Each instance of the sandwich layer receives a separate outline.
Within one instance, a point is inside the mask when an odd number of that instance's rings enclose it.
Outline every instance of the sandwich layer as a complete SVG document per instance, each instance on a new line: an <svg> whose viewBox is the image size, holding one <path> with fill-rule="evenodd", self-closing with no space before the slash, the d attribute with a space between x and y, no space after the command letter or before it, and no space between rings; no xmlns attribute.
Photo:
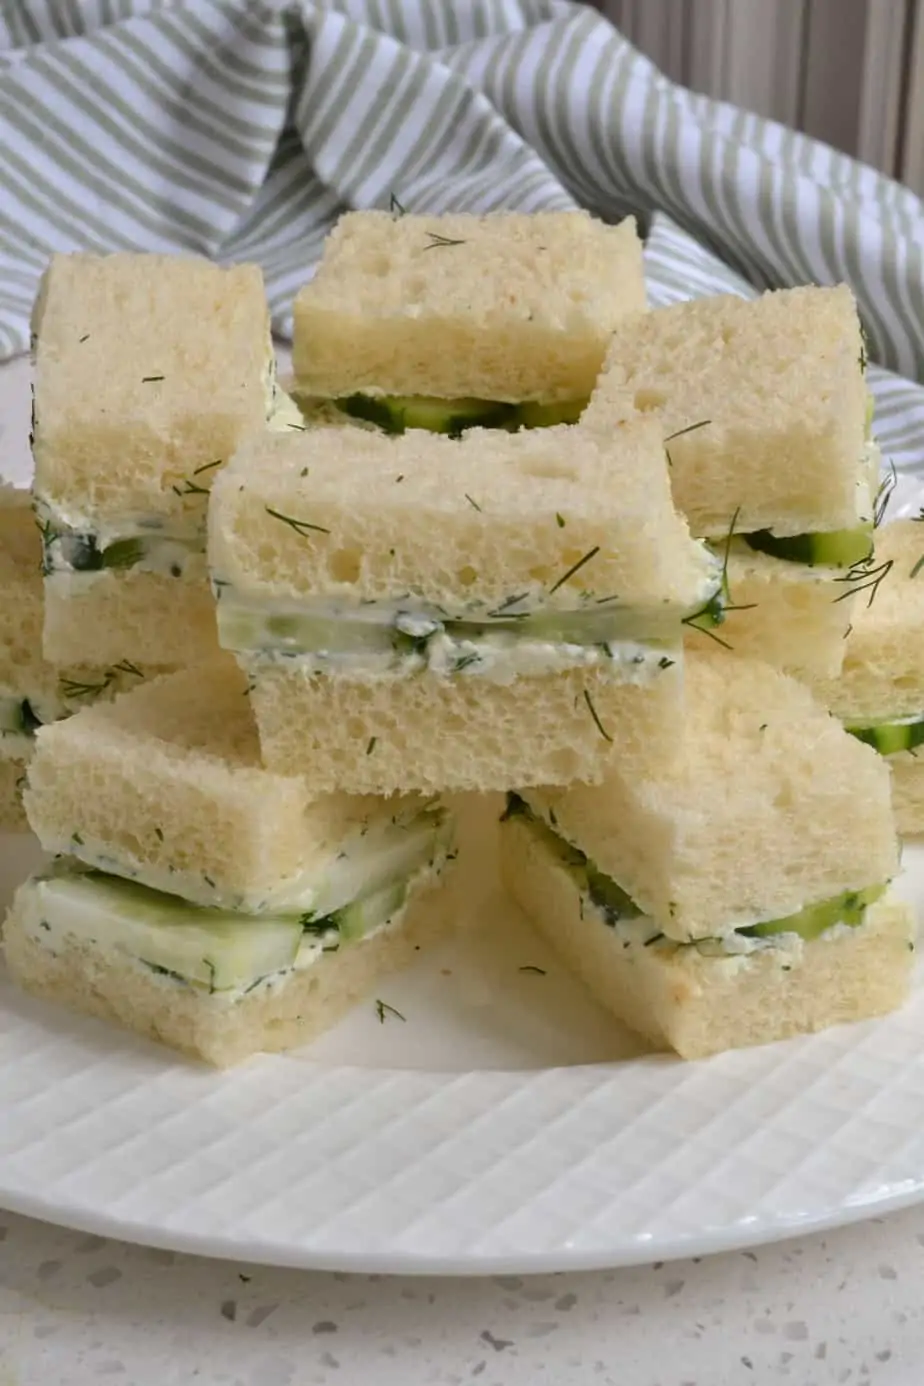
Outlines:
<svg viewBox="0 0 924 1386"><path fill-rule="evenodd" d="M439 870L424 867L399 891L367 898L362 909L303 926L301 919L213 919L213 911L193 911L183 903L93 872L88 879L66 869L53 878L34 878L19 889L4 927L3 947L10 976L27 991L128 1028L219 1067L231 1065L258 1051L278 1051L306 1043L336 1022L387 974L407 964L421 944L438 935L445 922L431 895Z"/></svg>
<svg viewBox="0 0 924 1386"><path fill-rule="evenodd" d="M261 271L255 266L221 267L201 259L153 255L119 254L102 256L80 253L53 256L42 280L33 315L35 373L33 440L36 494L51 514L71 524L93 522L104 516L175 516L199 508L214 468L229 457L246 433L266 424L273 393L274 361Z"/></svg>
<svg viewBox="0 0 924 1386"><path fill-rule="evenodd" d="M693 534L712 537L766 531L778 538L810 535L817 531L864 531L868 548L876 487L876 451L865 442L867 397L863 375L865 360L860 324L851 292L841 288L803 288L767 293L752 301L726 295L680 303L616 325L602 374L579 427L607 431L634 410L656 414L662 422L671 461L671 481L677 508L687 517ZM802 546L793 554L776 553L806 561ZM846 557L847 565L857 559L855 546Z"/></svg>
<svg viewBox="0 0 924 1386"><path fill-rule="evenodd" d="M445 824L443 812L418 800L356 799L340 792L321 799L322 787L290 765L279 774L264 770L244 679L230 658L156 680L103 706L97 705L38 733L25 800L32 827L48 852L70 854L88 864L203 905L254 913L283 909L303 912L337 908L371 881L387 885L421 854L426 855Z"/></svg>
<svg viewBox="0 0 924 1386"><path fill-rule="evenodd" d="M886 897L846 915L809 937L785 930L764 936L711 939L681 945L668 939L649 918L613 905L588 876L586 861L528 816L517 812L504 821L501 858L505 887L566 964L605 1007L657 1049L673 1049L685 1059L697 1059L729 1049L762 1044L886 1013L900 1006L908 994L913 963L914 927L910 907Z"/></svg>
<svg viewBox="0 0 924 1386"><path fill-rule="evenodd" d="M920 636L924 622L924 528L918 521L904 520L884 525L877 531L874 563L878 582L856 600L841 673L836 681L817 681L812 684L817 697L852 729L875 728L924 720L924 650ZM896 744L891 749L908 749Z"/></svg>
<svg viewBox="0 0 924 1386"><path fill-rule="evenodd" d="M805 907L890 881L898 870L898 848L891 808L888 768L872 750L848 735L802 685L764 664L715 652L688 652L685 659L683 737L675 759L657 766L636 760L628 774L614 758L601 785L523 792L531 808L624 889L667 936L681 942L710 937L792 915Z"/></svg>
<svg viewBox="0 0 924 1386"><path fill-rule="evenodd" d="M583 212L431 216L397 215L373 211L344 214L326 241L322 261L313 279L301 289L295 301L293 366L301 390L332 400L361 393L489 402L586 400L602 365L609 334L620 320L646 309L641 245L632 218L610 227Z"/></svg>
<svg viewBox="0 0 924 1386"><path fill-rule="evenodd" d="M220 642L252 663L298 665L307 673L330 672L361 678L384 673L488 676L499 681L571 667L592 667L619 679L654 673L679 644L683 619L717 599L721 565L700 545L695 545L674 511L656 424L639 421L618 430L608 449L566 426L510 435L475 429L459 442L424 433L393 439L360 429L311 429L297 436L265 435L242 448L214 486L209 525L209 560L218 603Z"/></svg>
<svg viewBox="0 0 924 1386"><path fill-rule="evenodd" d="M628 767L662 762L675 754L683 713L681 666L665 657L665 666L643 683L616 682L596 669L568 669L553 675L517 678L505 683L470 677L446 678L425 672L414 678L373 677L361 681L312 675L297 667L265 666L255 671L250 699L257 720L264 763L271 769L309 775L319 794L339 788L351 794L503 789L512 784L565 785L573 781L598 782L613 761Z"/></svg>
<svg viewBox="0 0 924 1386"><path fill-rule="evenodd" d="M164 667L187 666L219 656L215 605L206 575L204 554L197 554L194 559L197 576L175 577L137 569L126 571L103 571L74 578L65 572L46 577L41 646L45 659L59 665L77 664L114 665L122 660Z"/></svg>
<svg viewBox="0 0 924 1386"><path fill-rule="evenodd" d="M845 581L845 573L838 568L809 566L776 558L753 550L743 540L733 539L728 547L726 571L728 600L719 629L693 621L686 627L685 640L690 649L710 649L717 635L735 654L765 662L803 681L836 678L842 666L855 600L852 583Z"/></svg>

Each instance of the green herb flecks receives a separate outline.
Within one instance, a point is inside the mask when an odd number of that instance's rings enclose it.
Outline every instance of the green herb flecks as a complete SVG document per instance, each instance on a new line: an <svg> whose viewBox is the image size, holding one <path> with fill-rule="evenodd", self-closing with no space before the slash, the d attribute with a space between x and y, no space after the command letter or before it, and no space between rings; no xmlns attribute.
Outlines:
<svg viewBox="0 0 924 1386"><path fill-rule="evenodd" d="M386 1015L391 1015L403 1022L406 1022L406 1017L390 1004L386 1003L380 999L376 999L375 1003L376 1011L380 1024L385 1022Z"/></svg>
<svg viewBox="0 0 924 1386"><path fill-rule="evenodd" d="M154 383L163 381L166 377L162 374L153 375L142 377L141 383Z"/></svg>
<svg viewBox="0 0 924 1386"><path fill-rule="evenodd" d="M916 561L909 574L909 578L915 578L924 566L924 555Z"/></svg>
<svg viewBox="0 0 924 1386"><path fill-rule="evenodd" d="M266 513L289 526L296 533L302 537L306 537L313 533L318 533L329 535L331 531L325 527L284 515L271 507L264 506Z"/></svg>
<svg viewBox="0 0 924 1386"><path fill-rule="evenodd" d="M553 594L560 588L589 562L600 552L600 546L596 545L585 554L564 573L553 585L549 590L549 595Z"/></svg>
<svg viewBox="0 0 924 1386"><path fill-rule="evenodd" d="M460 246L466 244L465 240L448 238L428 230L426 234L431 242L423 249L426 250L442 247Z"/></svg>
<svg viewBox="0 0 924 1386"><path fill-rule="evenodd" d="M843 576L833 579L833 581L848 585L846 590L834 599L835 604L861 592L868 591L870 595L867 602L867 608L871 607L881 584L894 565L894 560L888 559L877 565L872 554L867 558L852 565Z"/></svg>
<svg viewBox="0 0 924 1386"><path fill-rule="evenodd" d="M612 743L613 737L607 732L602 723L595 707L589 691L585 688L583 691L583 696L592 718L600 734L608 743Z"/></svg>
<svg viewBox="0 0 924 1386"><path fill-rule="evenodd" d="M482 507L467 493L465 493L465 499L477 512L482 513Z"/></svg>
<svg viewBox="0 0 924 1386"><path fill-rule="evenodd" d="M889 471L885 477L881 480L874 500L873 515L874 528L879 528L884 520L886 512L897 483L897 473L894 462L890 460Z"/></svg>
<svg viewBox="0 0 924 1386"><path fill-rule="evenodd" d="M543 976L547 975L547 970L535 965L521 965L518 969L519 972L524 973L531 973Z"/></svg>
<svg viewBox="0 0 924 1386"><path fill-rule="evenodd" d="M685 435L701 429L711 424L712 420L706 419L697 422L675 431L664 439L664 449L669 467L674 465L667 444Z"/></svg>
<svg viewBox="0 0 924 1386"><path fill-rule="evenodd" d="M390 197L390 202L389 209L393 216L397 219L406 215L406 209L393 192Z"/></svg>
<svg viewBox="0 0 924 1386"><path fill-rule="evenodd" d="M371 736L367 744L365 753L368 757L374 750L377 742L377 736Z"/></svg>
<svg viewBox="0 0 924 1386"><path fill-rule="evenodd" d="M746 608L731 608L726 605L723 592L720 590L696 612L682 618L682 624L710 638L727 650L734 648L725 640L716 634L715 627L724 623L726 611L730 609L748 609Z"/></svg>

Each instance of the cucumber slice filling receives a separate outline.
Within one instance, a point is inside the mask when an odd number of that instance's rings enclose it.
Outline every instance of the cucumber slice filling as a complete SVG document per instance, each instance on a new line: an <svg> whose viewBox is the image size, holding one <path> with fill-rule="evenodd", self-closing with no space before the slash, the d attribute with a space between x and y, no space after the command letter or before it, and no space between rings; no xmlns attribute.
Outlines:
<svg viewBox="0 0 924 1386"><path fill-rule="evenodd" d="M904 751L911 752L924 742L924 718L892 723L884 723L865 726L846 726L845 730L859 740L871 746L881 754L887 756Z"/></svg>
<svg viewBox="0 0 924 1386"><path fill-rule="evenodd" d="M806 906L787 916L737 928L728 937L700 939L687 944L666 938L624 890L559 833L551 823L540 817L517 794L509 793L504 818L517 816L523 819L543 846L571 876L577 888L597 909L606 924L613 927L629 922L651 927L640 931L638 941L645 947L660 941L670 947L705 946L705 951L718 955L734 951L734 939L769 940L786 934L797 935L805 941L812 941L836 926L859 927L865 922L867 908L881 898L888 884L875 885L859 891L848 891L826 900Z"/></svg>
<svg viewBox="0 0 924 1386"><path fill-rule="evenodd" d="M161 522L152 520L149 533L133 533L103 543L98 535L90 531L78 531L52 525L50 521L41 526L43 550L42 568L45 576L57 573L86 574L139 568L176 577L183 577L192 559L201 559L205 549L204 537L187 535L175 535L158 528Z"/></svg>
<svg viewBox="0 0 924 1386"><path fill-rule="evenodd" d="M810 533L792 536L777 536L768 530L757 531L741 536L751 548L776 558L808 566L825 566L848 568L865 562L873 553L873 524L869 523L845 530Z"/></svg>
<svg viewBox="0 0 924 1386"><path fill-rule="evenodd" d="M674 664L684 623L710 628L724 620L724 595L719 591L693 613L667 604L643 609L621 604L614 598L595 599L593 594L581 594L586 603L577 610L529 609L530 593L517 594L493 608L474 607L459 616L412 599L345 605L333 599L268 601L240 593L221 581L213 583L218 604L219 641L224 648L261 659L316 659L319 670L336 663L410 669L428 667L442 674L484 674L500 666L532 659L563 667L588 663L668 667Z"/></svg>
<svg viewBox="0 0 924 1386"><path fill-rule="evenodd" d="M430 833L425 852L405 874L385 882L370 882L360 896L328 913L305 912L253 915L195 904L137 882L59 859L48 874L35 877L21 889L20 898L32 934L53 950L57 939L77 940L125 953L152 971L208 993L247 993L265 980L312 964L323 954L357 942L391 923L401 913L414 887L426 872L440 872L447 858L445 841L441 845Z"/></svg>
<svg viewBox="0 0 924 1386"><path fill-rule="evenodd" d="M556 403L525 402L518 404L468 398L446 400L423 396L373 396L357 393L333 401L334 405L345 414L374 424L390 435L400 435L411 429L420 429L459 438L466 429L474 427L502 429L506 431L576 423L587 404L586 399Z"/></svg>

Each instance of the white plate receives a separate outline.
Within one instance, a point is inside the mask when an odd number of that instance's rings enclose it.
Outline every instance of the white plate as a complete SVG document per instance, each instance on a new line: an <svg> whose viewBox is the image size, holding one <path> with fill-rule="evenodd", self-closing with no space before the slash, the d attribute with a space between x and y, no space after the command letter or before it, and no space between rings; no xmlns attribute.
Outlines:
<svg viewBox="0 0 924 1386"><path fill-rule="evenodd" d="M497 894L490 838L468 845L481 885L468 898L464 929L410 972L381 985L380 996L399 1013L379 1022L372 999L309 1049L216 1075L114 1029L21 996L0 976L0 1206L101 1234L216 1256L326 1269L439 1273L528 1272L614 1266L747 1246L868 1216L924 1197L924 984L903 1011L886 1019L695 1064L645 1054L586 995ZM24 481L28 474L24 362L0 370L0 468ZM30 838L0 838L0 906L38 858ZM924 847L908 847L901 889L919 910L924 903Z"/></svg>

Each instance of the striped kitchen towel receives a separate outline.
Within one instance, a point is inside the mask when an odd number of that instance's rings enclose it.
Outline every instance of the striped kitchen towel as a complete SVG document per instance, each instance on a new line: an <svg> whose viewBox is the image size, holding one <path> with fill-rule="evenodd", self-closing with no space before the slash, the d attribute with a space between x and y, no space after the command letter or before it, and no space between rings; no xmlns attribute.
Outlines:
<svg viewBox="0 0 924 1386"><path fill-rule="evenodd" d="M49 251L80 248L199 252L222 260L253 259L263 266L277 333L288 334L293 293L311 272L327 230L345 207L388 207L393 194L411 211L564 209L579 204L610 220L634 212L647 234L647 270L653 303L723 290L751 294L770 286L847 280L858 296L868 336L880 442L900 470L921 466L924 446L924 206L910 191L816 142L670 83L592 8L557 0L86 0L0 0L0 359L27 348L29 308Z"/></svg>

